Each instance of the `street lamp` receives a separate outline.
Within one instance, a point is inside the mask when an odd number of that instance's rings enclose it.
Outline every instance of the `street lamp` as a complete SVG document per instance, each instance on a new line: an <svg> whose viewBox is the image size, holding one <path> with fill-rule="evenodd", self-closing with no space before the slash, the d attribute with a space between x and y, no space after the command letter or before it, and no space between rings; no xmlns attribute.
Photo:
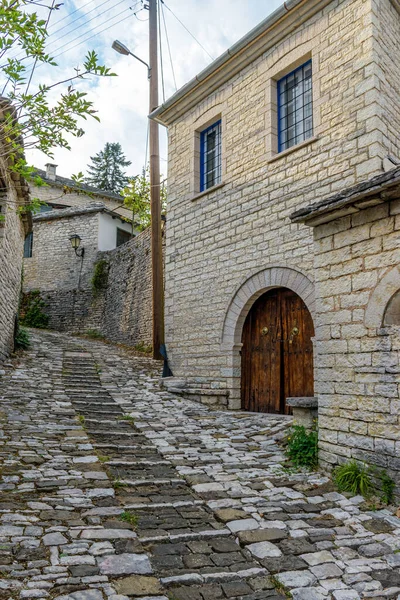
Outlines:
<svg viewBox="0 0 400 600"><path fill-rule="evenodd" d="M85 249L84 248L84 247L79 248L81 240L80 236L76 234L72 234L69 238L72 247L75 251L76 256L81 257L83 258Z"/></svg>
<svg viewBox="0 0 400 600"><path fill-rule="evenodd" d="M117 52L120 54L125 55L130 55L132 56L146 66L148 70L148 79L150 79L151 75L151 67L144 61L130 51L127 47L127 46L118 40L114 40L112 44L112 48Z"/></svg>

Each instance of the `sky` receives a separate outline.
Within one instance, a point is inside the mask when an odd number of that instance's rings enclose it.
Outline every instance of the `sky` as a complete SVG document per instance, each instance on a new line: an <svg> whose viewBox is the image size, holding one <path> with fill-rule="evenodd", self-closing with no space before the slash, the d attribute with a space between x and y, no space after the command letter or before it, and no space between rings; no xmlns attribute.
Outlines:
<svg viewBox="0 0 400 600"><path fill-rule="evenodd" d="M148 124L148 84L146 67L132 57L119 55L111 49L112 41L117 38L142 59L148 63L148 11L144 10L142 0L65 0L60 9L52 13L49 25L48 51L56 60L58 67L38 66L34 74L34 84L50 84L73 76L75 67L81 65L85 54L90 50L97 51L101 64L105 64L119 76L107 78L89 78L75 84L76 88L88 93L88 98L93 101L100 123L92 119L83 122L84 137L70 140L71 150L55 149L54 160L38 151L27 151L27 161L42 169L47 161L58 164L57 174L67 177L85 171L90 158L101 150L107 142L119 142L127 159L133 163L127 169L128 176L139 174L146 161L145 155ZM161 37L163 68L163 79L160 72L160 103L175 92L175 82L178 89L209 64L223 52L282 4L282 0L165 0L161 17ZM161 173L167 174L167 138L165 129L160 126L161 156ZM54 101L63 90L63 86L54 89L51 97ZM198 41L194 40L176 18L182 22ZM164 22L167 30L171 56L170 60Z"/></svg>

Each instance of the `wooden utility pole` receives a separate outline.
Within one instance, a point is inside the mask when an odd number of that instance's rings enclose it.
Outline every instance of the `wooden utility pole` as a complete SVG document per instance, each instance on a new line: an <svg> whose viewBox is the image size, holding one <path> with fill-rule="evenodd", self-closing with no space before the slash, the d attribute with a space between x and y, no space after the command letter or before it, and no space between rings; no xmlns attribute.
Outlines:
<svg viewBox="0 0 400 600"><path fill-rule="evenodd" d="M164 342L164 291L163 268L161 217L160 184L159 130L159 125L154 120L150 120L149 129L150 171L151 226L152 289L153 340L153 358L161 360L160 347ZM149 105L150 113L158 107L159 100L158 89L158 39L157 0L148 0L149 4L149 54L150 76L150 100Z"/></svg>

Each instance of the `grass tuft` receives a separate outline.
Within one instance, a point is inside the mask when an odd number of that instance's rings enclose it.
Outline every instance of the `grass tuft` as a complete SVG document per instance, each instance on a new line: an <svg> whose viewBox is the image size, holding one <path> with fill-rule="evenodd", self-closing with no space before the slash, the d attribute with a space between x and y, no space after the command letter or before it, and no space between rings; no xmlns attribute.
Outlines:
<svg viewBox="0 0 400 600"><path fill-rule="evenodd" d="M138 524L139 519L138 516L129 511L125 511L120 515L119 519L124 522L128 523L134 527L136 527Z"/></svg>

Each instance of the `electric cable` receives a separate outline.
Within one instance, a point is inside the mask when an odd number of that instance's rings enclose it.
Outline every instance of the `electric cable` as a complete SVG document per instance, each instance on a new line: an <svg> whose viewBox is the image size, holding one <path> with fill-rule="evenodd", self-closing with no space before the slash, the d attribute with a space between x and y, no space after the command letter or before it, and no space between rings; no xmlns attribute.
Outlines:
<svg viewBox="0 0 400 600"><path fill-rule="evenodd" d="M161 33L161 18L160 11L159 9L157 13L158 17L158 39L160 52L160 56L161 78L162 86L163 104L165 101L165 88L164 79L163 58L162 38ZM159 7L157 8L160 8L160 3L158 1Z"/></svg>
<svg viewBox="0 0 400 600"><path fill-rule="evenodd" d="M175 18L189 34L197 43L203 50L211 59L212 60L214 60L214 58L191 32L177 16L168 6L165 2L164 0L160 0L164 5L171 13Z"/></svg>
<svg viewBox="0 0 400 600"><path fill-rule="evenodd" d="M161 8L161 10L164 26L167 45L170 61L173 78L174 81L175 91L177 91L177 86L174 68L173 64L171 51L168 33L167 28L164 11L163 8L163 4L162 0L161 0L160 4ZM160 40L161 38L161 33L160 35Z"/></svg>
<svg viewBox="0 0 400 600"><path fill-rule="evenodd" d="M71 16L72 15L78 11L83 9L84 8L88 5L95 1L96 0L90 0L87 2L81 7L76 8L76 9L67 15L63 17L51 25L50 28L55 26Z"/></svg>
<svg viewBox="0 0 400 600"><path fill-rule="evenodd" d="M97 26L92 30L97 32L92 35L86 38L74 45L69 48L67 48L58 54L55 55L51 58L55 59L67 53L86 42L92 39L107 30L116 25L120 23L130 17L125 17L116 22L99 31L95 31L101 26L107 21L105 21ZM132 9L130 7L122 11L113 17L114 19ZM82 35L69 42L69 44L84 36L87 34L82 34ZM41 63L38 68L42 67L46 63ZM55 52L61 48L60 46Z"/></svg>
<svg viewBox="0 0 400 600"><path fill-rule="evenodd" d="M99 14L94 16L83 23L77 27L68 31L64 34L55 40L51 40L48 44L46 42L46 52L48 47L69 35L84 26L88 26L94 21L106 13L112 10L126 0L121 0L103 11ZM47 41L54 35L63 29L71 25L75 22L85 17L92 12L97 9L111 1L112 0L105 0L104 2L87 13L78 17L74 20L63 27L50 34L47 39ZM22 61L28 57L24 57L23 54L19 54L14 59ZM78 36L69 42L66 42L66 45L77 39L82 36ZM133 7L133 10L139 3L143 0L138 0ZM53 51L56 53L61 47L61 46ZM104 23L102 23L97 26L100 26ZM130 9L132 7L127 7Z"/></svg>

